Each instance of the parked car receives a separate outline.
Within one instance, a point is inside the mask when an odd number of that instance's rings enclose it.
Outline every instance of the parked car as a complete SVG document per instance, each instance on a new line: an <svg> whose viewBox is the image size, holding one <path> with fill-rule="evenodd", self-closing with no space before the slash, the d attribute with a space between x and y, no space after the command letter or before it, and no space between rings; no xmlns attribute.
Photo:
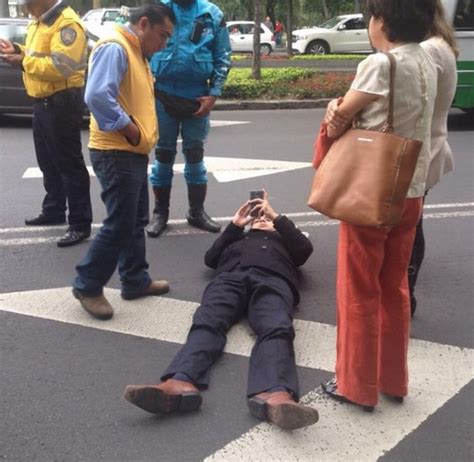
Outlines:
<svg viewBox="0 0 474 462"><path fill-rule="evenodd" d="M87 12L82 18L83 21L88 32L92 34L96 37L100 38L112 31L115 24L120 14L120 8L102 8L100 9L93 9Z"/></svg>
<svg viewBox="0 0 474 462"><path fill-rule="evenodd" d="M0 113L25 114L32 114L33 110L33 99L27 95L24 85L21 69L15 68L0 60ZM0 18L0 37L5 38L13 42L24 44L26 40L27 26L30 20L23 18ZM94 41L89 37L88 47L91 51ZM87 106L85 106L85 114L88 114Z"/></svg>
<svg viewBox="0 0 474 462"><path fill-rule="evenodd" d="M253 36L256 25L253 21L228 21L227 26L229 33L232 51L237 52L253 52ZM276 45L272 31L264 24L262 23L260 27L260 43L261 41L260 50L262 55L270 55Z"/></svg>
<svg viewBox="0 0 474 462"><path fill-rule="evenodd" d="M318 27L292 31L292 48L294 52L305 54L351 53L369 53L373 51L369 39L366 25L363 18L362 14L349 14L334 17Z"/></svg>
<svg viewBox="0 0 474 462"><path fill-rule="evenodd" d="M32 113L32 99L27 95L23 84L22 73L20 69L12 67L6 63L0 60L0 113L7 113L11 112L18 113ZM18 19L0 18L0 37L5 38L13 42L24 44L26 39L26 32L29 19Z"/></svg>

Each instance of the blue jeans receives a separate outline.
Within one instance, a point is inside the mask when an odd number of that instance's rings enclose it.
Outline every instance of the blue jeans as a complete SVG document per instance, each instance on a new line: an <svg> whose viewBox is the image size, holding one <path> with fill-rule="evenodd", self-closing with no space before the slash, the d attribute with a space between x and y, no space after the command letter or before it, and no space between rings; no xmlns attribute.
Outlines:
<svg viewBox="0 0 474 462"><path fill-rule="evenodd" d="M177 151L177 141L180 130L183 141L183 151L185 162L185 168L184 173L185 179L188 184L203 184L207 183L207 173L203 159L203 147L209 132L209 116L197 118L195 117L185 118L181 120L171 116L166 112L162 103L157 100L156 107L159 124L159 129L160 135L155 154L156 159L153 165L150 177L151 184L155 187L171 187L173 175L173 167Z"/></svg>
<svg viewBox="0 0 474 462"><path fill-rule="evenodd" d="M91 150L90 155L93 168L102 188L101 197L106 207L107 215L99 232L92 242L86 255L76 267L77 275L73 283L74 289L87 296L96 296L101 294L118 265L122 288L122 294L131 294L140 293L151 283L145 253L145 241L144 230L149 218L149 207L147 177L148 156L120 151L110 151L102 152Z"/></svg>

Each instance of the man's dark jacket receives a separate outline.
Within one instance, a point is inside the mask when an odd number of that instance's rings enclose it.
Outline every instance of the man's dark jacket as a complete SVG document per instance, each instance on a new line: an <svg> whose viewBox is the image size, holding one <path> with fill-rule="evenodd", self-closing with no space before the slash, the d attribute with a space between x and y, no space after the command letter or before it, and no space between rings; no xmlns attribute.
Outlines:
<svg viewBox="0 0 474 462"><path fill-rule="evenodd" d="M297 268L305 263L313 251L313 247L310 241L295 227L294 223L285 216L280 215L273 221L276 232L255 230L244 232L244 228L237 226L231 222L205 255L205 264L211 268L216 269L217 274L234 270L237 266L242 267L260 267L277 274L288 282L294 294L296 305L299 301L299 294L297 288Z"/></svg>

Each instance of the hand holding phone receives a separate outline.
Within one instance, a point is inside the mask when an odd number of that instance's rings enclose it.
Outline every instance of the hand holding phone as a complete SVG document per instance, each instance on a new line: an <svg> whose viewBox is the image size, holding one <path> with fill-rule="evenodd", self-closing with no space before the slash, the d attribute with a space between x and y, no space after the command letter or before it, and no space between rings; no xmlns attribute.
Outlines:
<svg viewBox="0 0 474 462"><path fill-rule="evenodd" d="M250 199L251 201L257 199L264 199L264 190L253 190L255 191L250 191ZM257 217L259 213L259 209L258 208L254 210L253 209L250 215L253 217Z"/></svg>

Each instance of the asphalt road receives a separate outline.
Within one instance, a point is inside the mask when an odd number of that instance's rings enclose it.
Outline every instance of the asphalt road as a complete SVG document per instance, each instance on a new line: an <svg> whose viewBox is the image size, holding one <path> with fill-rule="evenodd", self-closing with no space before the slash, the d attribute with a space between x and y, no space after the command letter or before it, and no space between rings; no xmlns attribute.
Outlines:
<svg viewBox="0 0 474 462"><path fill-rule="evenodd" d="M412 342L410 347L411 393L401 408L382 401L374 414L369 416L350 406L333 404L317 393L318 384L331 375L334 354L336 225L312 213L305 204L313 172L309 166L314 136L324 111L316 110L214 112L214 123L206 150L210 171L208 212L225 223L252 189L265 188L276 210L289 215L310 237L316 250L301 273L302 299L297 315L297 352L301 389L306 401L320 410L320 423L290 436L252 418L246 408L245 395L248 347L252 342L244 325L231 335L226 352L214 371L201 411L191 415L162 418L147 415L125 403L120 394L127 383L155 383L183 341L190 317L211 274L203 265L202 256L216 236L191 231L183 221L187 209L184 177L177 172L173 189L170 231L157 240L147 239L147 251L152 275L169 279L172 289L167 298L121 303L115 290L108 293L118 308L115 318L105 323L90 320L68 293L75 265L87 249L87 243L68 249L58 249L53 241L65 228L32 230L24 228L24 218L38 213L43 194L41 178L37 176L29 118L2 119L0 129L0 310L1 394L0 458L5 460L166 461L228 460L307 460L468 461L474 458L473 315L473 273L474 199L472 146L474 127L466 115L454 110L450 118L450 142L456 155L456 170L427 196L425 228L428 252L418 285L419 308L412 325ZM92 181L94 223L99 224L105 215L95 177ZM119 280L114 276L108 287L119 289ZM87 143L88 132L83 130L83 143ZM247 122L227 125L222 121Z"/></svg>

